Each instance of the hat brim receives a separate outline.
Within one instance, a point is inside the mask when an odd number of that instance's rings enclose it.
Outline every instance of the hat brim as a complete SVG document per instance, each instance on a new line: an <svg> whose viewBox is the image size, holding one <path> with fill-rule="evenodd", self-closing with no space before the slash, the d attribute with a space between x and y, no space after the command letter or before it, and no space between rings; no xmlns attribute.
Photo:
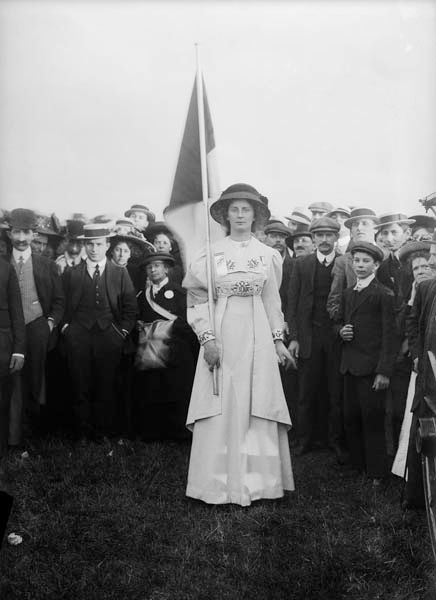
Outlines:
<svg viewBox="0 0 436 600"><path fill-rule="evenodd" d="M151 253L145 257L142 261L141 265L146 265L154 261L160 261L165 262L171 266L174 266L176 261L175 260L171 255L161 254L163 253L154 252L156 253Z"/></svg>
<svg viewBox="0 0 436 600"><path fill-rule="evenodd" d="M400 261L406 261L411 254L422 251L429 252L431 246L433 242L429 240L427 241L412 241L408 242L398 250L398 257Z"/></svg>
<svg viewBox="0 0 436 600"><path fill-rule="evenodd" d="M149 249L153 254L155 251L155 247L149 242L140 238L135 236L115 234L113 235L111 243L115 245L120 242L129 242L135 244L143 249Z"/></svg>
<svg viewBox="0 0 436 600"><path fill-rule="evenodd" d="M291 221L296 222L301 224L310 225L311 220L310 219L310 218L305 219L298 216L294 216L290 215L292 216L285 216L286 219Z"/></svg>
<svg viewBox="0 0 436 600"><path fill-rule="evenodd" d="M108 232L110 233L104 235L86 236L83 234L75 237L74 239L85 241L94 239L105 238L111 238L117 235L115 232Z"/></svg>
<svg viewBox="0 0 436 600"><path fill-rule="evenodd" d="M54 231L50 230L46 231L47 230L37 229L34 232L40 235L44 235L50 237L59 238L59 239L63 238L63 235Z"/></svg>
<svg viewBox="0 0 436 600"><path fill-rule="evenodd" d="M218 199L212 203L209 210L211 215L214 220L223 226L225 226L229 223L224 214L225 210L233 200L225 198L227 199ZM257 213L256 223L259 227L265 224L271 216L270 210L268 208L261 200L255 200L251 198L247 200L248 202L255 205Z"/></svg>
<svg viewBox="0 0 436 600"><path fill-rule="evenodd" d="M406 219L402 220L395 220L387 222L381 223L376 224L375 227L377 229L381 229L388 226L395 224L403 225L411 225L415 223L416 222L412 219Z"/></svg>

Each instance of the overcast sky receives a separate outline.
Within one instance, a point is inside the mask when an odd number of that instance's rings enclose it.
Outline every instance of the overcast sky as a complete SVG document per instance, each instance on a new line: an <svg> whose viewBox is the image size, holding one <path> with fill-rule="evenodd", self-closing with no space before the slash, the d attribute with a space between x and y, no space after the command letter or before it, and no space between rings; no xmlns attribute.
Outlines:
<svg viewBox="0 0 436 600"><path fill-rule="evenodd" d="M275 215L288 214L292 207L322 199L337 204L369 205L381 212L402 209L410 214L420 210L416 199L436 191L436 1L328 1L211 2L102 0L86 1L0 0L0 202L2 207L27 206L43 212L55 211L63 218L74 212L120 214L133 203L146 203L159 214L168 203L195 71L195 42L201 43L202 63L214 127L221 188L243 180L268 196Z"/></svg>

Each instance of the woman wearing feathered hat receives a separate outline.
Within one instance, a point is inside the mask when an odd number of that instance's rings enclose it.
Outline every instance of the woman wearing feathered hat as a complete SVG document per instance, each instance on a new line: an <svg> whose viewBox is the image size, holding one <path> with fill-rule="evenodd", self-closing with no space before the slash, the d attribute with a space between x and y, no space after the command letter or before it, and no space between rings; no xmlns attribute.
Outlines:
<svg viewBox="0 0 436 600"><path fill-rule="evenodd" d="M227 229L228 236L212 245L211 257L215 302L215 320L210 323L207 299L206 252L201 253L192 262L184 283L188 290L188 320L196 333L201 346L188 414L187 424L193 433L187 488L187 495L213 504L234 503L245 506L260 498L278 498L294 486L287 434L291 423L281 383L278 362L288 364L293 361L282 340L284 323L279 293L282 261L277 251L259 242L251 233L264 224L271 214L265 202L255 188L246 184L235 184L226 189L210 208L211 216ZM218 366L219 395L214 395L211 370Z"/></svg>

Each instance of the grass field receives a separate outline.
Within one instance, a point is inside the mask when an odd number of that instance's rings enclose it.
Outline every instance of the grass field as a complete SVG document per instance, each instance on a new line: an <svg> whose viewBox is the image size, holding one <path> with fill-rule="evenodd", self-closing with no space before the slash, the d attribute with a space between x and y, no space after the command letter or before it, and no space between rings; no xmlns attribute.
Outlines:
<svg viewBox="0 0 436 600"><path fill-rule="evenodd" d="M189 454L188 445L131 442L94 444L79 447L54 439L36 442L28 447L29 458L21 458L21 451L9 455L5 462L16 500L7 531L22 535L23 543L17 546L3 545L0 556L1 566L0 599L157 600L206 599L220 600L255 599L325 600L358 599L433 600L436 596L435 575L424 513L403 513L400 508L401 483L396 478L377 488L347 468L337 466L332 456L324 451L293 459L297 491L278 501L261 501L248 508L227 505L215 507L187 499L184 492Z"/></svg>

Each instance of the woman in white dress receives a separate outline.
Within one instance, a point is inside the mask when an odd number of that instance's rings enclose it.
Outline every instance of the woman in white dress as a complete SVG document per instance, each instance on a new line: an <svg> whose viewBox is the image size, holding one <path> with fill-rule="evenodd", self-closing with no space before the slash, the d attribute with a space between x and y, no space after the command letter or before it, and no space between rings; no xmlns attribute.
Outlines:
<svg viewBox="0 0 436 600"><path fill-rule="evenodd" d="M198 337L201 346L186 424L193 433L186 495L212 504L233 503L245 506L260 498L278 498L284 495L284 490L294 490L294 484L287 433L291 423L281 383L278 363L288 366L293 361L283 342L283 317L279 293L281 279L282 261L278 252L258 241L251 233L270 217L265 198L249 185L236 184L229 187L210 208L211 217L228 228L229 236L212 245L211 257L215 303L215 323L210 323L207 299L206 255L205 250L193 260L184 283L188 291L188 320ZM214 396L212 370L218 368L219 394Z"/></svg>

